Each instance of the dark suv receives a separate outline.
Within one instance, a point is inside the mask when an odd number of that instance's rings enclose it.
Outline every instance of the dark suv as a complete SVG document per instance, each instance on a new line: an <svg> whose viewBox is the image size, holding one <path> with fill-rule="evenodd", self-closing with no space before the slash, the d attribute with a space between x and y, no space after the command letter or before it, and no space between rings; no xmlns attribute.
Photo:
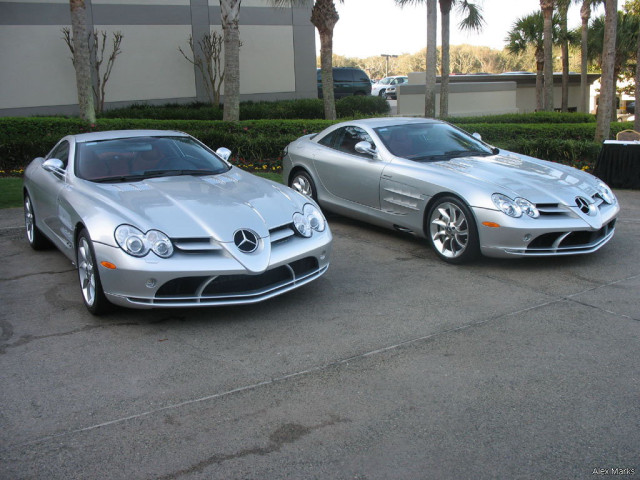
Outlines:
<svg viewBox="0 0 640 480"><path fill-rule="evenodd" d="M366 73L360 69L348 67L333 67L334 95L336 99L352 95L370 95L371 91L371 83L370 79ZM321 70L317 69L317 79L318 97L323 99L322 89Z"/></svg>

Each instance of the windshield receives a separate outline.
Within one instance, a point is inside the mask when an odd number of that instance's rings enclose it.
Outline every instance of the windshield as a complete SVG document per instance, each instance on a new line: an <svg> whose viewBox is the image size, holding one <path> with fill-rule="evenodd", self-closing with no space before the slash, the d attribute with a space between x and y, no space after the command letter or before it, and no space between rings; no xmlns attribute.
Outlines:
<svg viewBox="0 0 640 480"><path fill-rule="evenodd" d="M111 182L136 181L159 176L192 175L208 175L226 172L230 167L215 154L190 137L132 137L126 138L81 143L77 145L75 157L75 172L77 177L96 182Z"/></svg>
<svg viewBox="0 0 640 480"><path fill-rule="evenodd" d="M490 148L470 135L448 124L440 123L414 123L408 124L375 128L375 131L389 151L394 155L416 161L437 161L466 156L488 156L493 154Z"/></svg>

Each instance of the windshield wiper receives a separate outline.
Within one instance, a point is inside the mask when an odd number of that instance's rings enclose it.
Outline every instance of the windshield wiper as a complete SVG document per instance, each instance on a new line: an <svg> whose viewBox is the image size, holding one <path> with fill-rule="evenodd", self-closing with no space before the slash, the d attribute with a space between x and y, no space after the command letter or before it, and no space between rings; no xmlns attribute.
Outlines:
<svg viewBox="0 0 640 480"><path fill-rule="evenodd" d="M117 183L135 181L139 181L143 180L148 177L141 175L125 175L106 177L102 178L92 179L91 181L98 183Z"/></svg>
<svg viewBox="0 0 640 480"><path fill-rule="evenodd" d="M457 150L445 152L444 156L451 158L461 157L466 156L488 156L493 154L485 151L477 150Z"/></svg>
<svg viewBox="0 0 640 480"><path fill-rule="evenodd" d="M147 178L170 176L195 175L210 175L218 173L212 170L184 169L169 169L165 170L149 170L144 172L144 176Z"/></svg>

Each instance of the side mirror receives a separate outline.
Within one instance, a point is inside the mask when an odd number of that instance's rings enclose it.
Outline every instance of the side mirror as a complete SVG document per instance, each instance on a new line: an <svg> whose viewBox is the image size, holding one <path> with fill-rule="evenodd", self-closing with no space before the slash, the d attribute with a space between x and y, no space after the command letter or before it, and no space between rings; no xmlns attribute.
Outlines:
<svg viewBox="0 0 640 480"><path fill-rule="evenodd" d="M373 156L375 156L377 152L376 151L370 143L366 141L361 141L356 144L355 147L356 152Z"/></svg>
<svg viewBox="0 0 640 480"><path fill-rule="evenodd" d="M232 152L228 148L222 147L221 147L216 150L216 154L222 158L223 160L228 161L231 156Z"/></svg>
<svg viewBox="0 0 640 480"><path fill-rule="evenodd" d="M43 162L42 167L47 171L54 173L61 174L65 174L65 169L62 160L55 158L51 158Z"/></svg>

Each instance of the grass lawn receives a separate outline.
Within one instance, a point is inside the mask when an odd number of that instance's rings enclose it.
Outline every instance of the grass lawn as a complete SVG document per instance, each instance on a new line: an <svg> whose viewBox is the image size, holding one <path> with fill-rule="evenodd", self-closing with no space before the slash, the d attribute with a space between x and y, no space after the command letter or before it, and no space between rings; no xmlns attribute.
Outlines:
<svg viewBox="0 0 640 480"><path fill-rule="evenodd" d="M22 177L0 177L0 208L5 208L18 207L22 206Z"/></svg>
<svg viewBox="0 0 640 480"><path fill-rule="evenodd" d="M0 208L22 207L22 177L0 177ZM256 175L281 183L282 183L282 178L281 174L272 172L255 172Z"/></svg>

